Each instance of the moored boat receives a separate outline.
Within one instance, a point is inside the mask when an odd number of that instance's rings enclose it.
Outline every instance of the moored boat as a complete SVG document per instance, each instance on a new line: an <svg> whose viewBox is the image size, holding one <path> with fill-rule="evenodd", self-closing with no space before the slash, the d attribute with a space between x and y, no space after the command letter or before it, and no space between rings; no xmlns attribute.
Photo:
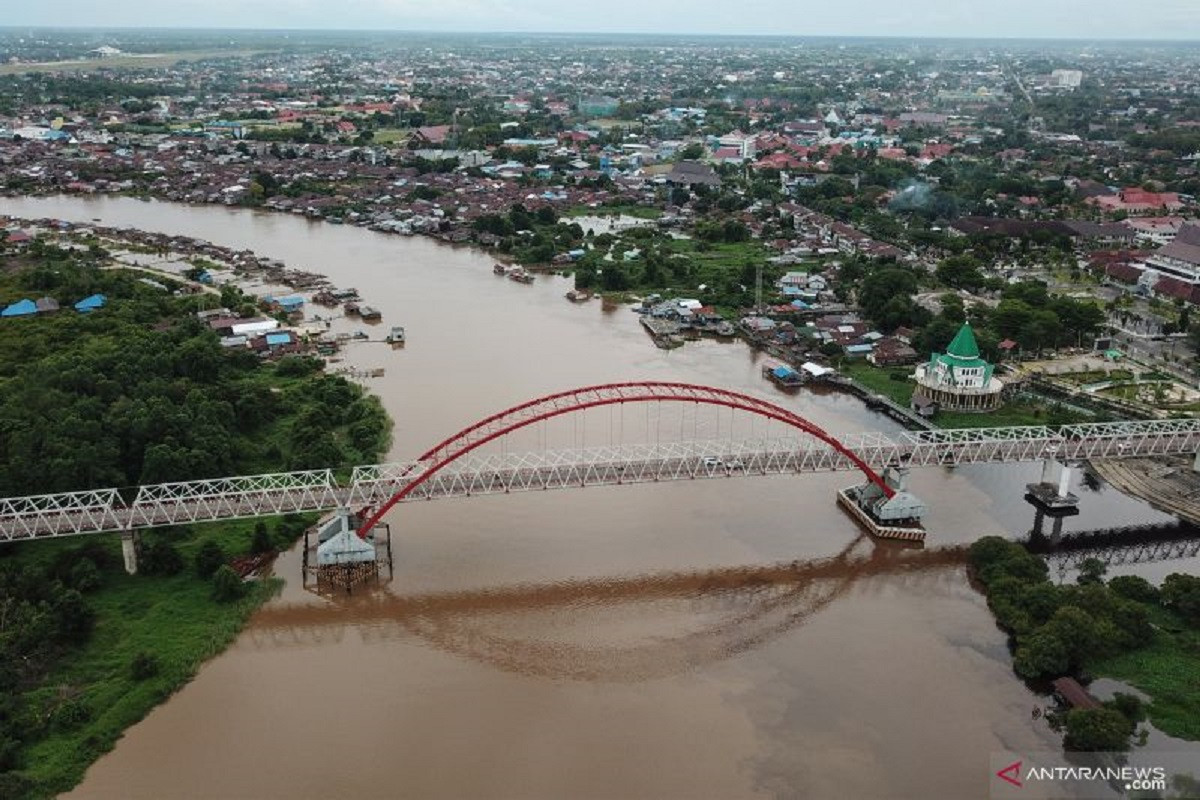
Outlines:
<svg viewBox="0 0 1200 800"><path fill-rule="evenodd" d="M401 326L393 326L386 338L387 342L393 345L403 345L405 342L405 329Z"/></svg>

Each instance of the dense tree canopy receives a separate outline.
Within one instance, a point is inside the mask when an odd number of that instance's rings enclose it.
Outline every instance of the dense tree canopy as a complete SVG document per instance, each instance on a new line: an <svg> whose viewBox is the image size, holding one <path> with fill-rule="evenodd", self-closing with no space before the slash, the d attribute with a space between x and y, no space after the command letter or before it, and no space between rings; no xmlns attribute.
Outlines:
<svg viewBox="0 0 1200 800"><path fill-rule="evenodd" d="M214 335L187 311L196 301L175 298L128 275L61 260L5 276L4 298L50 295L66 306L96 291L107 295L106 308L83 316L67 309L51 316L4 320L0 327L0 494L20 495L205 477L241 472L332 466L377 457L386 439L386 420L377 402L341 378L304 370L297 376L294 360L268 367L249 351L225 352Z"/></svg>

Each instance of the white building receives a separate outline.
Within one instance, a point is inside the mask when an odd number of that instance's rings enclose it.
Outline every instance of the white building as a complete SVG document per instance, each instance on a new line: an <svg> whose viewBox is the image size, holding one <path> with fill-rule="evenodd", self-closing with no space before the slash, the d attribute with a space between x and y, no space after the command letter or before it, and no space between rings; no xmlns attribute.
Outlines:
<svg viewBox="0 0 1200 800"><path fill-rule="evenodd" d="M1051 85L1058 88L1076 89L1080 86L1083 78L1083 72L1079 70L1057 69L1052 71L1050 78Z"/></svg>
<svg viewBox="0 0 1200 800"><path fill-rule="evenodd" d="M982 359L970 324L965 322L943 355L935 352L927 363L919 365L916 370L917 387L912 398L914 407L921 409L931 406L949 411L987 412L1002 406L1002 382L993 376L993 366Z"/></svg>
<svg viewBox="0 0 1200 800"><path fill-rule="evenodd" d="M731 133L724 136L719 139L719 144L721 148L732 148L738 151L739 157L743 159L751 159L756 153L755 137L744 133L739 130L736 130Z"/></svg>

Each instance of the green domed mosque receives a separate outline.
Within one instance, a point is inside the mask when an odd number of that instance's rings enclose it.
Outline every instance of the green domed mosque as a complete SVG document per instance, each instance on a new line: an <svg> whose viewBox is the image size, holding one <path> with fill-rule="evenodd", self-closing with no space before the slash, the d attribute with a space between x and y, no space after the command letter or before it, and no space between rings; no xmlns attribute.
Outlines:
<svg viewBox="0 0 1200 800"><path fill-rule="evenodd" d="M931 413L936 410L972 412L989 412L1001 407L1003 383L992 374L995 367L980 357L979 347L968 321L960 329L944 353L933 353L929 361L916 368L917 387L913 396L913 407L924 413Z"/></svg>

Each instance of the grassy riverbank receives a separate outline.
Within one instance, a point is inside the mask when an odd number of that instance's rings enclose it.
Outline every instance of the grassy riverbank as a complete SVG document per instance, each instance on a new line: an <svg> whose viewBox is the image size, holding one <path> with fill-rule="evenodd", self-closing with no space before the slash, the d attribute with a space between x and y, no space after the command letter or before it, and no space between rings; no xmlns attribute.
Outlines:
<svg viewBox="0 0 1200 800"><path fill-rule="evenodd" d="M135 272L108 269L104 251L71 251L36 241L27 252L0 257L0 306L25 298L53 297L64 310L0 321L0 495L8 497L229 475L346 466L379 460L390 441L390 422L377 399L343 378L324 374L319 360L290 356L271 365L247 350L229 350L195 317L196 299L141 282ZM212 573L230 558L289 544L312 520L285 517L256 532L256 522L234 522L146 533L139 555L139 575L125 575L118 537L105 535L0 545L0 798L48 797L71 788L99 755L110 749L123 731L193 677L200 665L232 642L251 613L276 589L271 580L242 585L231 571ZM105 295L104 306L85 315L70 307L92 293Z"/></svg>
<svg viewBox="0 0 1200 800"><path fill-rule="evenodd" d="M1024 400L1010 400L1001 409L985 414L939 411L932 420L939 428L970 428L1010 426L1060 425L1091 420L1087 417L1058 407L1051 401L1035 403ZM872 390L904 406L909 406L915 384L909 377L914 369L910 366L889 368L876 367L863 360L843 361L838 370Z"/></svg>
<svg viewBox="0 0 1200 800"><path fill-rule="evenodd" d="M226 648L238 635L251 613L279 588L275 579L252 581L242 599L225 604L214 600L212 581L199 575L192 564L203 542L216 542L230 556L248 553L255 522L237 521L146 534L147 541L164 538L177 547L185 567L175 575L126 575L122 566L119 535L20 544L11 549L3 567L20 572L45 575L58 563L85 548L90 560L98 566L100 585L84 595L95 616L93 630L84 644L62 651L42 680L18 697L26 740L20 770L7 774L8 785L0 784L0 797L49 798L76 785L92 762L111 749L127 727L134 724L192 679L204 662ZM310 519L298 517L270 522L275 544L283 547ZM149 654L157 667L156 673L138 680L132 667L139 654Z"/></svg>
<svg viewBox="0 0 1200 800"><path fill-rule="evenodd" d="M1200 741L1200 631L1187 627L1178 615L1158 607L1153 607L1150 612L1156 628L1155 637L1149 645L1141 649L1100 659L1090 665L1090 671L1097 676L1120 680L1144 692L1152 698L1147 709L1150 721L1160 730L1169 735L1193 741Z"/></svg>
<svg viewBox="0 0 1200 800"><path fill-rule="evenodd" d="M1200 647L1200 579L1182 574L1169 575L1161 589L1136 576L1119 576L1104 582L1104 563L1094 560L1084 561L1076 584L1057 584L1049 579L1046 563L1019 544L999 537L985 537L970 547L970 563L985 592L998 624L1013 636L1015 672L1026 679L1046 680L1066 675L1117 678L1143 691L1151 697L1147 712L1151 723L1167 734L1189 740L1200 740L1200 670L1196 666Z"/></svg>

